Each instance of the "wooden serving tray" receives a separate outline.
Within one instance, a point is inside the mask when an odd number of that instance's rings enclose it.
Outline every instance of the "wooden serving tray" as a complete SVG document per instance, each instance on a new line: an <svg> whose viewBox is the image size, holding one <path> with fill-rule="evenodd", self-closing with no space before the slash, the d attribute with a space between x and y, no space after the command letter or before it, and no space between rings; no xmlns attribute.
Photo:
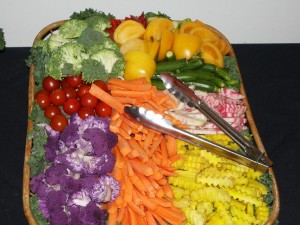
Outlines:
<svg viewBox="0 0 300 225"><path fill-rule="evenodd" d="M29 185L30 181L30 166L26 163L30 158L31 151L32 145L32 141L26 138L25 155L24 159L23 178L23 206L25 215L29 224L30 225L38 225L34 218L31 211L29 199L31 194ZM252 132L255 143L259 149L267 154L261 139L253 117L249 103L247 99L245 88L243 84L242 78L237 62L237 67L240 77L241 84L240 87L240 93L246 97L243 100L245 105L247 108L246 115L251 132ZM274 199L273 208L269 218L265 224L268 225L274 224L278 217L280 208L280 201L278 188L276 178L274 172L270 167L269 172L273 178L273 191ZM50 24L42 29L37 35L34 40L33 44L38 41L46 38L50 34L59 28L67 20L62 20ZM34 102L34 74L33 76L34 67L35 66L31 65L30 69L28 101L28 115L31 114ZM209 29L215 33L222 39L226 41L229 46L229 55L235 58L236 62L237 60L234 51L230 43L224 35L219 31L212 26L206 25ZM31 132L33 128L33 121L28 118L27 135Z"/></svg>

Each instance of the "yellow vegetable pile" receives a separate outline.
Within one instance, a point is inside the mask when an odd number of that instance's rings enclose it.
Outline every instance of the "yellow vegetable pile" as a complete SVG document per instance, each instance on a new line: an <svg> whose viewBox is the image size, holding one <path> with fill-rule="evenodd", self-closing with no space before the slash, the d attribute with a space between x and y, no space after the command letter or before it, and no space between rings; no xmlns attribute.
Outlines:
<svg viewBox="0 0 300 225"><path fill-rule="evenodd" d="M171 185L175 198L174 205L182 209L187 218L186 224L190 225L213 224L224 224L228 225L233 224L264 224L267 220L269 216L269 209L263 199L263 195L267 194L267 187L256 180L262 175L262 173L232 161L216 155L207 151L179 140L177 140L178 148L178 154L183 155L181 159L172 164L176 169L177 177L169 177L169 182ZM237 147L227 135L222 134L216 135L203 135L203 137L232 149L237 149Z"/></svg>
<svg viewBox="0 0 300 225"><path fill-rule="evenodd" d="M146 77L149 82L151 77L155 74L155 62L165 60L167 52L172 51L174 54L176 59L189 59L193 56L201 52L201 57L208 63L214 64L220 68L224 67L224 56L229 52L229 47L226 41L222 39L212 31L203 23L198 20L193 21L179 22L181 23L165 18L155 18L149 22L146 28L140 23L133 20L124 20L116 29L113 36L114 41L120 46L120 50L123 55L126 62L126 66L124 74L124 78L127 80L132 80L142 77Z"/></svg>

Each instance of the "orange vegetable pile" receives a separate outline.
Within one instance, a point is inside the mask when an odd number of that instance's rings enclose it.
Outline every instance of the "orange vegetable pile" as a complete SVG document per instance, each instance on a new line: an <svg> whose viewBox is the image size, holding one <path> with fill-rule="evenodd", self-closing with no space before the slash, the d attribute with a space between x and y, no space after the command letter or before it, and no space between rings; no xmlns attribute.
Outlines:
<svg viewBox="0 0 300 225"><path fill-rule="evenodd" d="M104 91L95 85L91 86L90 93L110 105L113 109L110 125L110 129L118 135L118 143L112 150L116 157L116 162L112 174L120 183L121 188L121 192L119 196L115 201L108 204L108 212L109 214L108 225L114 225L118 222L127 225L159 224L163 225L168 224L184 224L185 216L181 210L173 206L173 193L166 177L175 175L172 163L181 158L177 153L177 146L176 139L172 137L145 127L137 122L128 115L124 113L124 106L133 104L160 113L169 119L178 126L182 125L179 122L169 116L164 114L165 110L175 107L178 103L166 93L158 90L146 81L145 77L129 81L113 78L108 80L108 86L110 93Z"/></svg>

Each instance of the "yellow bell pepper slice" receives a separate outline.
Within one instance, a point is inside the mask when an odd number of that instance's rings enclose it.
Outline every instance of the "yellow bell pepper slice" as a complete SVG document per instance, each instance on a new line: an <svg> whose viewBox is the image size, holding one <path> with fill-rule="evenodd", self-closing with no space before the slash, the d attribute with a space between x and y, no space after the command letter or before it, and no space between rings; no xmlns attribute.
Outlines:
<svg viewBox="0 0 300 225"><path fill-rule="evenodd" d="M201 52L201 56L205 61L206 63L210 63L222 68L224 67L224 58L221 52L217 46L213 43L206 41L204 42L203 42L200 50Z"/></svg>
<svg viewBox="0 0 300 225"><path fill-rule="evenodd" d="M120 46L120 51L123 55L127 52L133 50L137 50L145 52L148 52L148 44L144 40L137 38L133 38L128 40Z"/></svg>
<svg viewBox="0 0 300 225"><path fill-rule="evenodd" d="M114 41L120 45L131 39L135 38L139 38L143 36L145 32L145 30L144 26L140 23L136 21L132 20L125 20L118 26L114 32L114 36L113 37Z"/></svg>
<svg viewBox="0 0 300 225"><path fill-rule="evenodd" d="M169 30L165 29L162 31L162 35L161 37L159 49L158 56L158 61L160 61L164 60L168 51L172 50L174 38L173 33Z"/></svg>
<svg viewBox="0 0 300 225"><path fill-rule="evenodd" d="M146 79L150 84L150 80L153 75L154 75L156 68L156 64L154 58L147 53L146 53L142 51L133 50L125 53L124 58L126 64L125 65L125 69L124 74L123 76L125 80L131 80L143 77L147 78Z"/></svg>
<svg viewBox="0 0 300 225"><path fill-rule="evenodd" d="M148 54L154 59L156 59L159 49L160 43L157 41L152 41L154 42L143 40L147 43L148 49Z"/></svg>
<svg viewBox="0 0 300 225"><path fill-rule="evenodd" d="M199 53L200 51L201 44L201 40L197 37L193 35L185 33L179 33L174 36L173 51L176 58L177 59L182 59L184 58L188 60L189 59L193 56Z"/></svg>
<svg viewBox="0 0 300 225"><path fill-rule="evenodd" d="M174 25L172 21L170 19L164 18L155 18L157 19L153 19L147 26L144 35L144 39L150 41L160 41L161 39L162 33L164 29L170 30L170 31L174 29Z"/></svg>

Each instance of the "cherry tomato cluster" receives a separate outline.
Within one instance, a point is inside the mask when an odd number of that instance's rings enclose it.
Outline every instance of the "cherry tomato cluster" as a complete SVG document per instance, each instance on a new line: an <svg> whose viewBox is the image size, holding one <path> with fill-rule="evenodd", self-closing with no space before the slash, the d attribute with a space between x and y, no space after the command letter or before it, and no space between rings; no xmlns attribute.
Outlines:
<svg viewBox="0 0 300 225"><path fill-rule="evenodd" d="M112 108L89 93L89 91L91 84L83 82L81 75L74 75L64 78L61 82L60 80L56 80L50 76L45 77L42 83L43 89L39 90L35 95L35 99L38 104L43 111L44 109L44 116L50 120L50 125L54 130L61 131L65 128L68 124L67 116L76 113L83 119L87 118L89 116L93 116L106 117L111 115ZM107 92L108 90L106 83L100 80L92 82Z"/></svg>

